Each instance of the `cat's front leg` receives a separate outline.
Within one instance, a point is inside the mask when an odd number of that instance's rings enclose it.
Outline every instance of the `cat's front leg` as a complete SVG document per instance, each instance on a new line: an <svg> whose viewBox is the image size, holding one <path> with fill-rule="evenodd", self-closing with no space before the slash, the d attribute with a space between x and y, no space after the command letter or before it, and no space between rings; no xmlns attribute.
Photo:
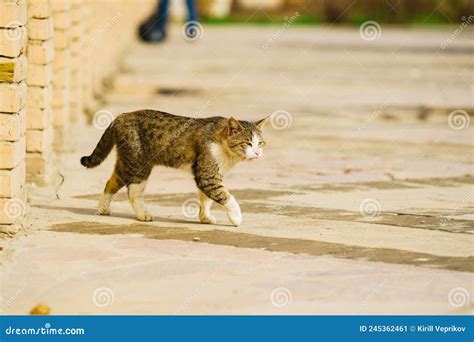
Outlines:
<svg viewBox="0 0 474 342"><path fill-rule="evenodd" d="M212 191L204 192L208 189L207 187L202 190L206 195L208 197L220 204L224 206L229 220L234 226L239 226L242 221L242 215L241 210L239 205L233 196L221 185L216 185L213 187L211 187Z"/></svg>
<svg viewBox="0 0 474 342"><path fill-rule="evenodd" d="M229 220L234 226L239 226L242 221L242 215L240 207L233 195L230 194L223 186L219 184L215 184L215 185L203 187L201 190L206 198L211 200L205 202L201 202L200 211L200 221L204 223L215 223L216 221L214 217L210 213L210 207L212 203L211 201L213 200L220 204L224 206Z"/></svg>
<svg viewBox="0 0 474 342"><path fill-rule="evenodd" d="M242 217L241 210L239 205L235 199L231 194L228 200L224 206L225 206L227 215L230 221L233 225L238 226L240 225L242 221Z"/></svg>
<svg viewBox="0 0 474 342"><path fill-rule="evenodd" d="M212 199L208 198L202 191L199 191L199 203L200 201L199 216L200 222L208 224L213 224L217 223L215 217L211 214L210 210L212 203Z"/></svg>
<svg viewBox="0 0 474 342"><path fill-rule="evenodd" d="M211 163L201 165L197 163L193 166L193 169L196 183L199 189L210 199L224 206L228 217L231 223L235 226L239 226L242 221L242 216L240 207L234 197L226 190L222 184L222 175L218 172L218 168Z"/></svg>

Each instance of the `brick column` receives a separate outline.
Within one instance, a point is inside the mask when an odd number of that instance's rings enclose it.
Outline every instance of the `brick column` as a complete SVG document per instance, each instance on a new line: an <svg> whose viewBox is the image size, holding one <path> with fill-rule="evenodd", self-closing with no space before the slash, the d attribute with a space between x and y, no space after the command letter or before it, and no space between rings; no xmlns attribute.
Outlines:
<svg viewBox="0 0 474 342"><path fill-rule="evenodd" d="M82 0L72 0L71 17L71 85L70 108L70 118L73 123L80 121L84 118L83 112L84 108L83 107L82 90L83 76L82 72L84 67L82 59L83 27L83 22L85 19L83 15Z"/></svg>
<svg viewBox="0 0 474 342"><path fill-rule="evenodd" d="M53 86L53 62L54 53L52 8L49 0L28 0L28 46L27 50L28 64L28 74L27 78L28 92L28 106L26 140L26 166L28 179L41 184L46 183L51 178L53 165L52 145L53 139L52 114Z"/></svg>
<svg viewBox="0 0 474 342"><path fill-rule="evenodd" d="M52 0L54 29L54 34L53 38L54 42L53 81L53 117L54 139L53 146L55 151L65 151L70 150L72 146L69 123L70 113L71 83L71 0Z"/></svg>
<svg viewBox="0 0 474 342"><path fill-rule="evenodd" d="M87 115L85 116L91 116L96 109L97 105L93 91L93 80L92 75L93 65L96 61L92 53L93 38L93 19L95 15L93 4L94 0L84 0L82 7L84 17L83 24L83 32L82 57L81 55L83 69L82 78L82 97L84 110Z"/></svg>
<svg viewBox="0 0 474 342"><path fill-rule="evenodd" d="M25 141L26 119L27 87L25 81L27 74L27 60L25 55L27 39L26 23L27 23L26 0L0 0L0 121L0 231L8 233L16 231L26 211L25 186Z"/></svg>
<svg viewBox="0 0 474 342"><path fill-rule="evenodd" d="M98 16L94 16L91 24L92 28L91 37L88 42L87 47L94 56L95 61L92 69L93 89L93 93L95 97L102 100L103 98L103 84L105 71L104 70L106 67L103 62L106 57L107 50L110 49L112 44L106 44L107 40L107 34L111 27L107 28L107 24L110 23L111 11L111 5L101 1L92 3L93 11L100 13L106 13L106 19L102 21Z"/></svg>
<svg viewBox="0 0 474 342"><path fill-rule="evenodd" d="M71 76L71 0L52 0L54 30L54 34L53 38L54 44L53 79L53 116L54 138L53 146L55 151L66 151L72 149L72 145L70 127L70 98Z"/></svg>

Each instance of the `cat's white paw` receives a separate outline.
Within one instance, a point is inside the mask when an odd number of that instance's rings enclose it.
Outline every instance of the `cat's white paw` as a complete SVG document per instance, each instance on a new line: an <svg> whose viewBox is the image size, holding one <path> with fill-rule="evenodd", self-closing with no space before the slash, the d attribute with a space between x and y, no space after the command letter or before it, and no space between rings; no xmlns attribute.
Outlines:
<svg viewBox="0 0 474 342"><path fill-rule="evenodd" d="M97 214L102 215L110 215L110 204L112 197L112 195L104 193L101 196L101 197L98 204L98 209Z"/></svg>
<svg viewBox="0 0 474 342"><path fill-rule="evenodd" d="M229 220L234 226L238 226L241 224L242 220L242 216L240 207L237 202L233 196L231 196L231 197L225 206L227 215Z"/></svg>
<svg viewBox="0 0 474 342"><path fill-rule="evenodd" d="M200 215L199 218L200 222L206 224L215 224L216 222L216 218L214 216L210 215L206 216L204 215Z"/></svg>
<svg viewBox="0 0 474 342"><path fill-rule="evenodd" d="M141 221L152 221L153 219L153 217L151 213L147 212L145 212L137 214L137 219Z"/></svg>

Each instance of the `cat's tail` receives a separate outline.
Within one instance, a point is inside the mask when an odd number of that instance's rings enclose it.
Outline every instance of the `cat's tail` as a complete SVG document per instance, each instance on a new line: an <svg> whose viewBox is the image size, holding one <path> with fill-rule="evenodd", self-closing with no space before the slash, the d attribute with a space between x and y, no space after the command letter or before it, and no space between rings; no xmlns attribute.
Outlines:
<svg viewBox="0 0 474 342"><path fill-rule="evenodd" d="M106 129L96 147L91 155L82 157L80 161L82 165L88 168L92 168L97 166L102 163L102 162L108 155L112 149L115 143L114 134L114 121Z"/></svg>

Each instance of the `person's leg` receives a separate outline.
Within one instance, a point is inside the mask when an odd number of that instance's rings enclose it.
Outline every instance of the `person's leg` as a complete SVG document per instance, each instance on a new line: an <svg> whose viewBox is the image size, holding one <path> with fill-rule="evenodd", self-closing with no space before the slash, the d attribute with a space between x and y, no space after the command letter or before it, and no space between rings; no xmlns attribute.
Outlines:
<svg viewBox="0 0 474 342"><path fill-rule="evenodd" d="M163 0L159 1L159 6L158 6L156 15L158 28L164 31L165 31L166 26L168 18L169 6L169 0Z"/></svg>
<svg viewBox="0 0 474 342"><path fill-rule="evenodd" d="M155 13L140 26L139 30L139 34L141 38L145 41L152 42L160 42L166 38L166 26L168 18L169 4L169 0L158 0L157 5L157 9Z"/></svg>
<svg viewBox="0 0 474 342"><path fill-rule="evenodd" d="M188 11L188 21L198 21L198 16L195 0L186 0L186 4Z"/></svg>
<svg viewBox="0 0 474 342"><path fill-rule="evenodd" d="M188 39L192 41L198 39L202 36L202 28L198 21L198 14L195 2L195 0L185 0L188 11L188 20L185 25L185 29L184 31Z"/></svg>

